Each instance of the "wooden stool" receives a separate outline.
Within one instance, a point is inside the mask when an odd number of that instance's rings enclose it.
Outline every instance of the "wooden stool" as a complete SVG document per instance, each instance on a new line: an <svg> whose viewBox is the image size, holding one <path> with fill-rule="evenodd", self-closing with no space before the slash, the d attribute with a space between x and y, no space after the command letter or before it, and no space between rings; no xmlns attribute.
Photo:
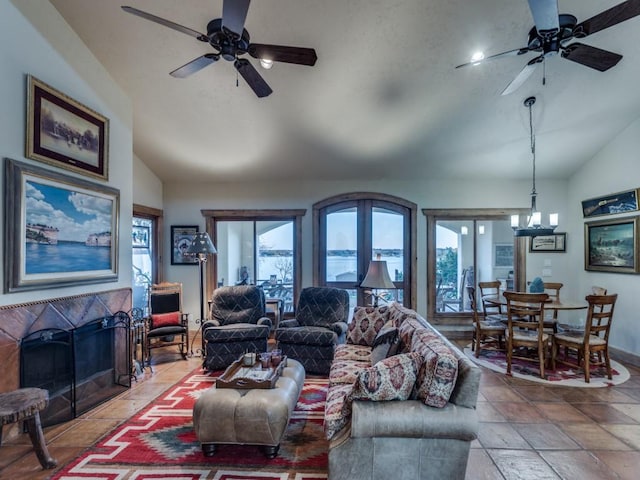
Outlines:
<svg viewBox="0 0 640 480"><path fill-rule="evenodd" d="M0 393L0 445L2 440L2 427L7 424L24 421L36 454L41 465L46 469L50 469L57 466L57 462L51 458L46 446L44 436L42 430L39 412L47 406L49 398L47 390L36 388L23 388L12 392Z"/></svg>

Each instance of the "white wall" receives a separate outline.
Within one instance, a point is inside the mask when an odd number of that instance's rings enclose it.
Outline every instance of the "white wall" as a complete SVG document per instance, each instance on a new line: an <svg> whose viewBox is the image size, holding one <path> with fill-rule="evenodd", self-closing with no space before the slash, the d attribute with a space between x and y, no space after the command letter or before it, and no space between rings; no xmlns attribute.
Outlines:
<svg viewBox="0 0 640 480"><path fill-rule="evenodd" d="M582 215L581 200L640 187L640 164L637 153L640 149L640 118L634 122L596 156L586 164L584 168L569 181L569 212L572 218L570 230L572 237L569 251L571 270L576 273L571 283L577 285L576 292L582 294L588 293L594 284L607 288L609 293L615 293L619 295L616 308L610 342L615 347L636 355L640 355L640 335L638 305L638 295L640 291L640 275L584 271L584 220ZM590 220L603 220L637 215L638 211L628 214L595 218Z"/></svg>
<svg viewBox="0 0 640 480"><path fill-rule="evenodd" d="M23 161L72 176L87 178L77 174L24 158L27 102L26 74L31 74L105 116L110 119L109 158L109 179L107 183L96 179L95 183L106 184L120 190L120 211L119 278L117 282L0 295L0 304L6 305L57 297L131 286L131 217L132 195L132 109L128 99L111 79L97 61L68 26L49 2L25 0L19 2L20 10L9 0L0 0L0 103L2 110L0 117L0 157ZM26 12L35 25L46 27L44 34L36 30L22 12ZM70 57L63 57L49 41L60 46L60 51L74 54ZM4 249L5 233L3 224L0 244ZM92 78L89 83L78 71L84 72ZM0 202L4 202L4 195L0 195Z"/></svg>
<svg viewBox="0 0 640 480"><path fill-rule="evenodd" d="M133 203L144 206L158 209L162 209L163 205L163 185L160 179L135 155L133 155Z"/></svg>

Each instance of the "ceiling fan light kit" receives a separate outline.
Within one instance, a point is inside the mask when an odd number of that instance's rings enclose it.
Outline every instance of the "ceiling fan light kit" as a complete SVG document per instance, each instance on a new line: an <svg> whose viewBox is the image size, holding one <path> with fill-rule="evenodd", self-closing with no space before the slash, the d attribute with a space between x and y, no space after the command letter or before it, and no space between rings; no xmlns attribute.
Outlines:
<svg viewBox="0 0 640 480"><path fill-rule="evenodd" d="M606 71L614 66L622 59L622 55L578 42L572 42L640 15L640 0L627 0L580 23L573 14L558 14L558 0L527 0L534 20L534 25L529 32L527 46L493 55L480 60L474 59L467 63L457 66L457 68L481 64L487 61L508 56L518 56L531 52L538 52L538 56L528 61L523 68L501 94L506 95L518 89L531 75L540 63L544 64L546 59L560 54L560 57L602 72ZM544 74L542 84L545 84Z"/></svg>
<svg viewBox="0 0 640 480"><path fill-rule="evenodd" d="M222 18L214 19L207 24L207 35L197 31L130 6L121 6L124 11L180 32L193 37L200 41L208 43L214 48L215 52L203 55L170 72L170 75L176 78L185 78L216 62L221 58L233 63L237 71L243 78L258 97L265 97L271 94L272 90L263 78L248 60L240 57L247 54L259 60L263 68L270 69L274 62L283 62L311 66L315 65L317 58L315 50L310 48L293 47L287 46L251 43L249 34L244 26L251 0L224 0Z"/></svg>
<svg viewBox="0 0 640 480"><path fill-rule="evenodd" d="M541 212L537 210L536 201L537 195L535 179L536 169L536 161L535 138L533 127L532 112L532 106L536 103L536 98L532 96L525 99L524 104L529 110L530 142L532 157L533 174L532 177L531 208L530 213L525 220L524 226L520 224L520 215L511 215L511 224L515 237L531 237L549 235L553 234L558 224L558 214L554 213L550 214L550 219L549 226L546 226L541 223Z"/></svg>

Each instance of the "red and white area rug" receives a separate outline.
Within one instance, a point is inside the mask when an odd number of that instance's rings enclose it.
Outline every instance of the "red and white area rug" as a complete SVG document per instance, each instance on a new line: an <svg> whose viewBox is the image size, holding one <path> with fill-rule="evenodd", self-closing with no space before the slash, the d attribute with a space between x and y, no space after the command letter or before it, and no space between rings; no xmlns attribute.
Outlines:
<svg viewBox="0 0 640 480"><path fill-rule="evenodd" d="M192 409L197 398L215 383L215 377L198 369L163 394L145 409L121 425L90 449L51 478L55 480L72 480L89 479L112 480L126 479L147 480L153 479L196 480L212 479L219 480L318 480L327 478L327 466L328 442L324 439L323 426L324 408L327 390L327 379L307 378L301 395L286 431L276 459L267 459L259 447L249 446L219 446L214 457L205 457L196 438L192 421Z"/></svg>
<svg viewBox="0 0 640 480"><path fill-rule="evenodd" d="M630 378L629 371L622 365L615 361L611 360L612 374L612 380L607 379L605 367L592 367L590 374L590 383L585 383L583 370L570 366L557 363L555 370L545 367L545 379L540 378L538 363L519 359L512 359L512 376L532 381L561 386L576 387L589 387L593 388L615 386L623 383ZM467 357L477 364L497 372L506 374L506 356L504 352L492 350L481 350L479 358L477 358L469 345L463 350Z"/></svg>

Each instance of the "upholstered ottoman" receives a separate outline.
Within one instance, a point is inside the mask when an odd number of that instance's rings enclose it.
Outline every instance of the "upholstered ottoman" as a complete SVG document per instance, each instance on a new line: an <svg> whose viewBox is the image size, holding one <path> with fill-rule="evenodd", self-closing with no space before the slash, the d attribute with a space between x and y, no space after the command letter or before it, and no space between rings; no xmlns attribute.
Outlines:
<svg viewBox="0 0 640 480"><path fill-rule="evenodd" d="M278 453L280 441L299 397L304 383L305 373L301 364L294 359L287 359L287 364L273 389L256 389L210 388L199 397L194 405L193 416L194 429L205 456L215 455L216 446L220 444L243 444L263 446L265 454L268 458L274 458Z"/></svg>

